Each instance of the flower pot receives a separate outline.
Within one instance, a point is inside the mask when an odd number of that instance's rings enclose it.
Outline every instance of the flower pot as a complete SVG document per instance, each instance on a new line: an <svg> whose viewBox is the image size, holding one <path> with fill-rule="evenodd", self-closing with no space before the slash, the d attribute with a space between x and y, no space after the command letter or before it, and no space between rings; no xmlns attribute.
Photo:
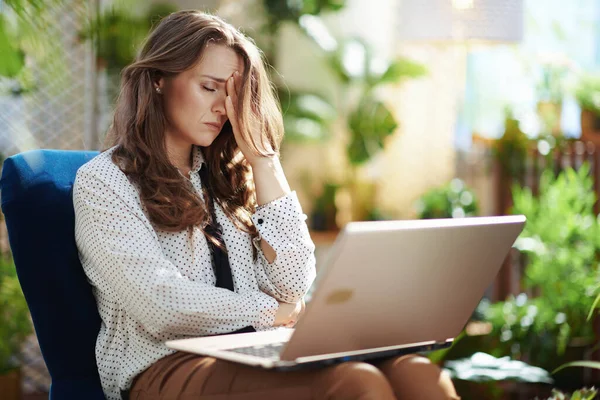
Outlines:
<svg viewBox="0 0 600 400"><path fill-rule="evenodd" d="M0 374L0 392L2 400L21 400L22 396L21 391L21 376L20 369L15 369L6 374Z"/></svg>

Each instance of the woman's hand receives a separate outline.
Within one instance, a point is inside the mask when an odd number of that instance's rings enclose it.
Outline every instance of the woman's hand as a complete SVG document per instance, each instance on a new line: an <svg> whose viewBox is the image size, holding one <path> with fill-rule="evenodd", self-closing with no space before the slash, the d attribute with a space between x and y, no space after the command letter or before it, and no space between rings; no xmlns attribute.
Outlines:
<svg viewBox="0 0 600 400"><path fill-rule="evenodd" d="M234 136L239 147L248 162L253 166L262 160L270 158L259 155L252 149L244 138L245 136L252 137L259 146L268 146L264 150L268 152L273 152L269 144L262 136L260 124L256 121L249 121L250 126L246 127L249 132L242 132L236 108L238 101L238 91L240 87L240 75L237 71L227 80L226 87L226 93L227 95L225 104L228 118L231 124Z"/></svg>
<svg viewBox="0 0 600 400"><path fill-rule="evenodd" d="M297 322L301 316L304 312L305 308L305 303L303 298L302 300L296 303L289 303L279 302L279 307L274 320L273 326L293 327Z"/></svg>

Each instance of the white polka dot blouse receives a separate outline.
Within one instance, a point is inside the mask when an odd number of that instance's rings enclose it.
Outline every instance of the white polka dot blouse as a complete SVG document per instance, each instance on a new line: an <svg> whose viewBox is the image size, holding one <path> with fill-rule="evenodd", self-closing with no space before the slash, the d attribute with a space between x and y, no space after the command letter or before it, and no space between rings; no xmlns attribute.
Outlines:
<svg viewBox="0 0 600 400"><path fill-rule="evenodd" d="M260 331L272 328L279 301L298 302L307 292L315 277L314 245L310 237L303 213L295 192L259 207L252 217L262 240L266 240L276 252L276 260L270 264L262 253L259 241L252 241L250 235L237 229L216 202L215 209L218 223L222 226L232 272L235 291L217 287L208 244L200 228L193 229L191 237L188 232L165 232L154 227L145 213L136 188L110 158L114 148L102 153L79 169L74 185L75 235L81 262L93 290L102 321L96 345L96 357L103 389L108 400L121 399L120 391L128 389L136 376L159 359L174 352L163 344L168 340L225 333L251 326ZM203 162L201 149L195 147L190 179L198 195L202 197L202 184L198 172ZM258 251L257 260L253 260L253 245Z"/></svg>

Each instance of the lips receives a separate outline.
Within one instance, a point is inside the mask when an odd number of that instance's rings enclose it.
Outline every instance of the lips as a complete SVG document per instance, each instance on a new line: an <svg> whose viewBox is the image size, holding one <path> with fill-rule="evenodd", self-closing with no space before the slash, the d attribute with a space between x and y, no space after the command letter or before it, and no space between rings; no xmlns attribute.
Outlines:
<svg viewBox="0 0 600 400"><path fill-rule="evenodd" d="M213 122L206 122L205 124L209 126L211 126L215 128L220 130L221 128L221 124Z"/></svg>

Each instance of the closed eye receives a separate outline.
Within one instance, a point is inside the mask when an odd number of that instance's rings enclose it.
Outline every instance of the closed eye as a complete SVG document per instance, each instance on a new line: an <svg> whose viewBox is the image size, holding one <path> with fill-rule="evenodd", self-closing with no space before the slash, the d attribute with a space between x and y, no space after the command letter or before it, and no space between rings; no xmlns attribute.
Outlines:
<svg viewBox="0 0 600 400"><path fill-rule="evenodd" d="M210 92L216 92L216 89L208 88L210 87L203 86L204 89Z"/></svg>

